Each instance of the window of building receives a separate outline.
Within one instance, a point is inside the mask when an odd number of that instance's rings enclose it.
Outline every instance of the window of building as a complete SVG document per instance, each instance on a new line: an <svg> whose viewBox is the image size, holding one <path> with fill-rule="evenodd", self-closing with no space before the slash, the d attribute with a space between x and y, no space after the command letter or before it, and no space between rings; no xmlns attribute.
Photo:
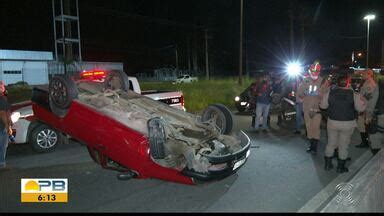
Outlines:
<svg viewBox="0 0 384 216"><path fill-rule="evenodd" d="M12 70L7 70L2 72L4 73L2 74L22 74L22 71L18 71L14 70L10 71Z"/></svg>

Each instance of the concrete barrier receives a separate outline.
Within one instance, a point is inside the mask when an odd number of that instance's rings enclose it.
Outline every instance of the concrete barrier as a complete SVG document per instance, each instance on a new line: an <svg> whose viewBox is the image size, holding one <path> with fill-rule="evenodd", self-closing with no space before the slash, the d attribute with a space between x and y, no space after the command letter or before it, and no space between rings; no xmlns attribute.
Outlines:
<svg viewBox="0 0 384 216"><path fill-rule="evenodd" d="M338 191L328 204L320 211L323 212L384 212L384 150L380 150L367 164L347 183L339 184L336 188Z"/></svg>

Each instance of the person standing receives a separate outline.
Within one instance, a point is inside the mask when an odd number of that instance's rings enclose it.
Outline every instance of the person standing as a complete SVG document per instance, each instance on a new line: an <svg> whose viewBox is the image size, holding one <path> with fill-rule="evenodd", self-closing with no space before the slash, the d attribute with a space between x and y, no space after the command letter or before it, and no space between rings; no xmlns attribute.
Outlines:
<svg viewBox="0 0 384 216"><path fill-rule="evenodd" d="M7 96L7 91L5 85L3 81L0 81L0 96Z"/></svg>
<svg viewBox="0 0 384 216"><path fill-rule="evenodd" d="M259 130L260 121L261 117L263 117L262 128L263 132L268 132L268 119L271 101L272 87L270 84L267 74L263 74L260 78L256 83L254 87L254 93L256 96L256 116L254 128L257 133Z"/></svg>
<svg viewBox="0 0 384 216"><path fill-rule="evenodd" d="M363 112L366 107L366 100L359 94L354 92L350 85L350 77L347 75L342 75L337 78L337 82L336 87L327 92L322 99L320 106L323 109L328 109L328 119L327 124L328 142L325 151L325 170L331 170L333 167L332 160L335 150L338 149L338 159L337 172L339 173L348 172L348 168L344 167L348 156L348 148L354 131L357 124L356 122L357 112Z"/></svg>
<svg viewBox="0 0 384 216"><path fill-rule="evenodd" d="M6 96L1 95L0 98L0 168L5 168L6 164L5 160L8 143L9 135L12 135L11 122L9 109L9 105L5 97Z"/></svg>
<svg viewBox="0 0 384 216"><path fill-rule="evenodd" d="M296 97L295 111L296 111L295 127L294 134L301 134L301 130L303 118L303 102L302 98L299 97L297 93L298 92L299 84L300 84L299 80L296 80L295 85L295 89L294 89L296 93L295 95Z"/></svg>
<svg viewBox="0 0 384 216"><path fill-rule="evenodd" d="M364 71L358 72L362 76L363 82L361 86L359 94L360 93L367 101L367 107L365 111L360 113L359 114L357 123L357 127L360 133L362 142L358 145L355 146L358 148L369 148L370 138L369 140L369 135L366 129L367 125L369 125L371 122L374 110L378 99L379 93L379 91L376 83L374 79L373 78L373 71L370 69Z"/></svg>
<svg viewBox="0 0 384 216"><path fill-rule="evenodd" d="M371 126L373 126L373 130L369 131L369 135L371 140L371 150L374 155L378 153L383 146L384 144L384 80L382 80L378 83L379 95L378 100L376 104L375 114L375 120Z"/></svg>
<svg viewBox="0 0 384 216"><path fill-rule="evenodd" d="M320 128L322 117L319 106L321 98L328 86L325 84L325 80L320 76L321 66L319 62L315 60L315 63L310 66L309 71L309 77L304 79L301 83L298 90L298 96L303 102L303 107L304 119L306 127L307 133L307 137L310 141L310 145L307 149L307 153L317 154L317 146L320 139Z"/></svg>

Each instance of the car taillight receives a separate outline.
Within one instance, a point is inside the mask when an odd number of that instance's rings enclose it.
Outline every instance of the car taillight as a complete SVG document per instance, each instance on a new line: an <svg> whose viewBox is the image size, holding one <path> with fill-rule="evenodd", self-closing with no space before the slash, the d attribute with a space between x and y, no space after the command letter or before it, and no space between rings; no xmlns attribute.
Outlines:
<svg viewBox="0 0 384 216"><path fill-rule="evenodd" d="M183 94L180 98L180 102L182 107L184 108L185 106L184 102L184 98Z"/></svg>
<svg viewBox="0 0 384 216"><path fill-rule="evenodd" d="M104 71L96 70L94 71L84 71L81 73L80 74L81 79L96 80L101 80L105 78L106 76L106 72Z"/></svg>

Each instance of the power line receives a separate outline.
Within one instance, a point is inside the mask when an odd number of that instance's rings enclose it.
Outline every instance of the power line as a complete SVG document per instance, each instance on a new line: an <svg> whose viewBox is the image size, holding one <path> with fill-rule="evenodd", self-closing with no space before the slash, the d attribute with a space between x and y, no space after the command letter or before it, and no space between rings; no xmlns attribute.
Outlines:
<svg viewBox="0 0 384 216"><path fill-rule="evenodd" d="M366 36L352 36L338 35L333 34L332 36L335 37L347 39L363 39L368 37Z"/></svg>

